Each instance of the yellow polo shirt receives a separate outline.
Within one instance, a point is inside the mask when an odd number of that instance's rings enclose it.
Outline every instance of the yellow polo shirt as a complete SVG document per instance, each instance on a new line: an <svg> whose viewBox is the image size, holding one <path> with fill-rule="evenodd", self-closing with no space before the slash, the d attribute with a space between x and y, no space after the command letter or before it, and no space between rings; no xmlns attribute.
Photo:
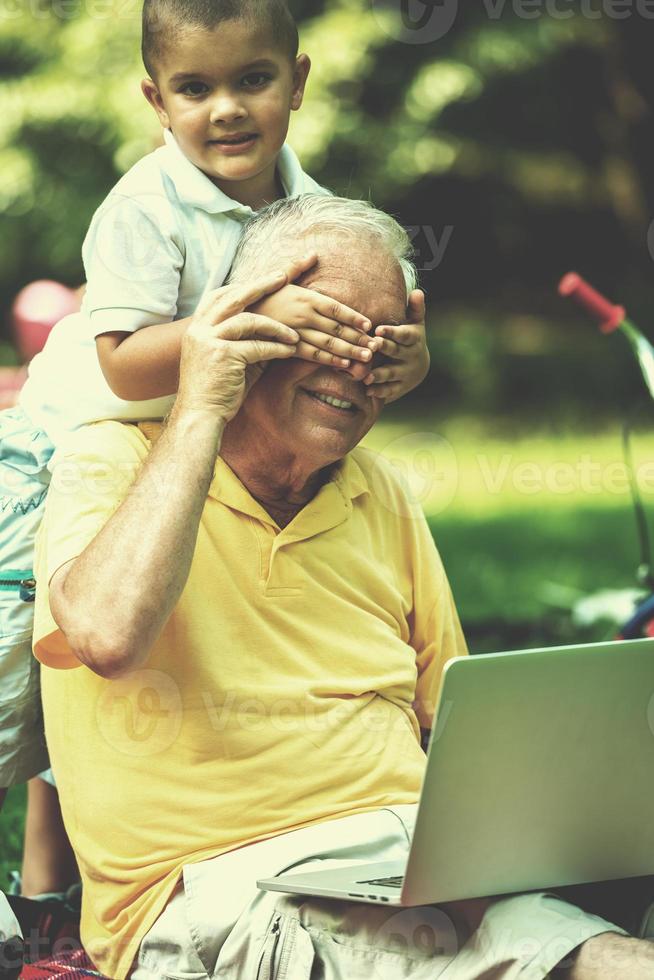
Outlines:
<svg viewBox="0 0 654 980"><path fill-rule="evenodd" d="M35 652L44 666L42 680L47 736L66 826L79 861L84 888L82 938L100 970L119 980L126 976L141 940L167 904L185 864L206 860L243 845L334 818L417 801L424 768L418 728L430 727L442 668L447 659L467 653L448 583L426 522L408 500L392 467L370 452L359 448L344 459L331 480L285 529L280 530L222 459L218 458L187 583L144 668L116 681L105 680L77 662L50 614L47 583L58 567L80 554L118 506L161 429L161 424L101 422L77 432L55 471L37 544ZM131 583L116 581L116 602Z"/></svg>

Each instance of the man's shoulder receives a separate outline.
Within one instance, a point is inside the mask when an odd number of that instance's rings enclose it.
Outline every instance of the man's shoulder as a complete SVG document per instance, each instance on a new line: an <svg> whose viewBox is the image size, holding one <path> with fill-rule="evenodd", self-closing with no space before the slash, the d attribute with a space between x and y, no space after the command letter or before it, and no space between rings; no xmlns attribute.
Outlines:
<svg viewBox="0 0 654 980"><path fill-rule="evenodd" d="M55 455L55 463L60 459L81 458L109 460L117 456L144 459L149 451L150 441L137 424L110 420L104 420L84 425L67 434L58 445Z"/></svg>
<svg viewBox="0 0 654 980"><path fill-rule="evenodd" d="M81 501L87 501L90 507L101 509L123 498L130 486L134 483L151 448L151 442L136 424L108 420L85 425L67 434L57 447L50 464L51 480L48 497L61 502L62 497L68 498L74 506L79 506Z"/></svg>
<svg viewBox="0 0 654 980"><path fill-rule="evenodd" d="M389 519L409 520L424 519L424 514L420 501L411 488L409 468L391 454L390 446L381 451L359 446L351 452L349 458L362 475L369 491L372 505L383 509L388 515Z"/></svg>

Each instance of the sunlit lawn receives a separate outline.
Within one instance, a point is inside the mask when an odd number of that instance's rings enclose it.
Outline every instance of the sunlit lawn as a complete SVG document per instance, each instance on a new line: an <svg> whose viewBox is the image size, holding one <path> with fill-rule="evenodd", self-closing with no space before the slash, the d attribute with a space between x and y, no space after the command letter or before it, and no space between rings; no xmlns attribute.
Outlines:
<svg viewBox="0 0 654 980"><path fill-rule="evenodd" d="M499 424L492 427L461 418L447 424L426 419L407 422L381 423L372 429L364 444L395 465L404 476L412 492L429 516L439 516L446 520L455 517L491 517L509 511L530 513L535 510L568 510L578 506L601 509L629 506L631 499L621 443L621 432L618 427L601 433L581 435L567 430L557 434L521 430L520 436L507 432ZM633 462L644 498L654 503L654 460L652 436L639 432L632 439Z"/></svg>
<svg viewBox="0 0 654 980"><path fill-rule="evenodd" d="M612 626L604 622L582 631L571 623L569 609L574 599L597 590L635 587L635 571L639 561L639 550L619 427L594 436L563 432L559 435L522 431L519 436L508 436L499 425L491 428L460 419L445 425L424 420L375 427L365 445L392 463L404 479L416 505L424 509L443 558L471 646L475 652L584 639L601 639ZM645 507L654 506L654 468L649 435L640 433L633 438L633 462Z"/></svg>
<svg viewBox="0 0 654 980"><path fill-rule="evenodd" d="M568 607L574 597L597 590L633 587L639 556L631 504L622 459L619 429L595 436L524 434L515 439L463 421L443 427L424 421L376 426L367 441L369 448L393 462L404 475L417 506L424 507L445 564L472 652L478 652L602 638L610 633L611 626L603 622L584 631L572 624ZM24 794L15 790L0 818L0 877L18 862ZM647 455L650 441L645 434L636 441L635 458L646 503L653 500L654 478Z"/></svg>

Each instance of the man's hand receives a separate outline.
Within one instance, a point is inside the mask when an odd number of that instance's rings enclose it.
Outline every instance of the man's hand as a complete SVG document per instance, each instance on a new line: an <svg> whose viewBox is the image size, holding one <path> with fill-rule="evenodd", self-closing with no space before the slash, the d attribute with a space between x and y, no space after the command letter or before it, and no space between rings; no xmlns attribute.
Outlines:
<svg viewBox="0 0 654 980"><path fill-rule="evenodd" d="M183 340L180 367L180 378L176 409L212 413L227 423L237 414L250 387L260 375L264 363L272 359L293 357L296 353L299 336L295 330L265 315L244 311L263 298L283 288L288 281L287 273L268 274L250 285L227 285L207 295L196 311Z"/></svg>
<svg viewBox="0 0 654 980"><path fill-rule="evenodd" d="M287 283L286 272L266 276L254 284L226 286L210 294L201 302L183 339L178 396L171 415L127 494L83 552L59 568L50 581L50 601L54 617L76 659L104 678L112 679L145 665L151 649L186 584L196 542L199 524L215 467L224 425L238 412L254 373L268 360L293 356L299 335L285 325L243 310ZM117 599L116 584L129 578L133 585ZM88 589L88 580L93 580L92 596Z"/></svg>
<svg viewBox="0 0 654 980"><path fill-rule="evenodd" d="M425 317L425 296L421 290L414 290L409 297L408 306L410 323L403 325L388 325L378 326L375 331L375 338L383 338L379 352L387 357L391 362L375 368L363 380L368 387L367 394L389 403L398 399L421 383L429 372L430 358L426 342Z"/></svg>
<svg viewBox="0 0 654 980"><path fill-rule="evenodd" d="M262 300L252 307L253 312L264 315L295 329L300 336L295 356L302 359L335 367L348 368L352 360L366 364L371 361L373 352L380 349L381 341L367 335L373 324L361 314L319 292L292 284L292 277L289 271L289 285Z"/></svg>

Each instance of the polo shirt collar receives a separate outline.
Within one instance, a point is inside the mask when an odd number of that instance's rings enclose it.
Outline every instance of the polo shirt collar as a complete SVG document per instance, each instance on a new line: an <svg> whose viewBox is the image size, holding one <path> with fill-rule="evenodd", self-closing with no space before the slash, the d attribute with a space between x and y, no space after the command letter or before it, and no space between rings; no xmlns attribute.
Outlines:
<svg viewBox="0 0 654 980"><path fill-rule="evenodd" d="M345 521L352 510L352 501L369 490L368 482L360 466L352 454L348 454L337 466L330 481L323 486L316 495L281 533L287 539L300 540L322 532ZM213 479L209 491L210 496L234 510L247 515L269 526L277 527L274 521L261 505L256 501L224 460L219 457L216 463Z"/></svg>
<svg viewBox="0 0 654 980"><path fill-rule="evenodd" d="M171 131L164 130L165 147L161 150L161 159L162 169L173 182L180 198L184 203L212 214L232 213L237 217L248 218L254 214L253 209L234 200L217 187L211 180L184 155ZM278 160L278 170L282 184L287 196L295 197L307 191L306 177L293 150L286 143L281 149Z"/></svg>
<svg viewBox="0 0 654 980"><path fill-rule="evenodd" d="M306 539L344 522L352 512L353 502L357 497L370 492L368 479L354 455L363 449L348 454L336 465L331 478L280 534L284 543ZM255 500L228 464L219 456L216 461L208 495L231 509L251 517L273 528L277 528L276 523L263 507ZM158 421L139 423L139 428L153 446L163 432L163 423Z"/></svg>
<svg viewBox="0 0 654 980"><path fill-rule="evenodd" d="M341 462L333 477L333 481L341 490L344 495L351 500L365 493L370 491L369 483L361 467L352 453L349 453Z"/></svg>

